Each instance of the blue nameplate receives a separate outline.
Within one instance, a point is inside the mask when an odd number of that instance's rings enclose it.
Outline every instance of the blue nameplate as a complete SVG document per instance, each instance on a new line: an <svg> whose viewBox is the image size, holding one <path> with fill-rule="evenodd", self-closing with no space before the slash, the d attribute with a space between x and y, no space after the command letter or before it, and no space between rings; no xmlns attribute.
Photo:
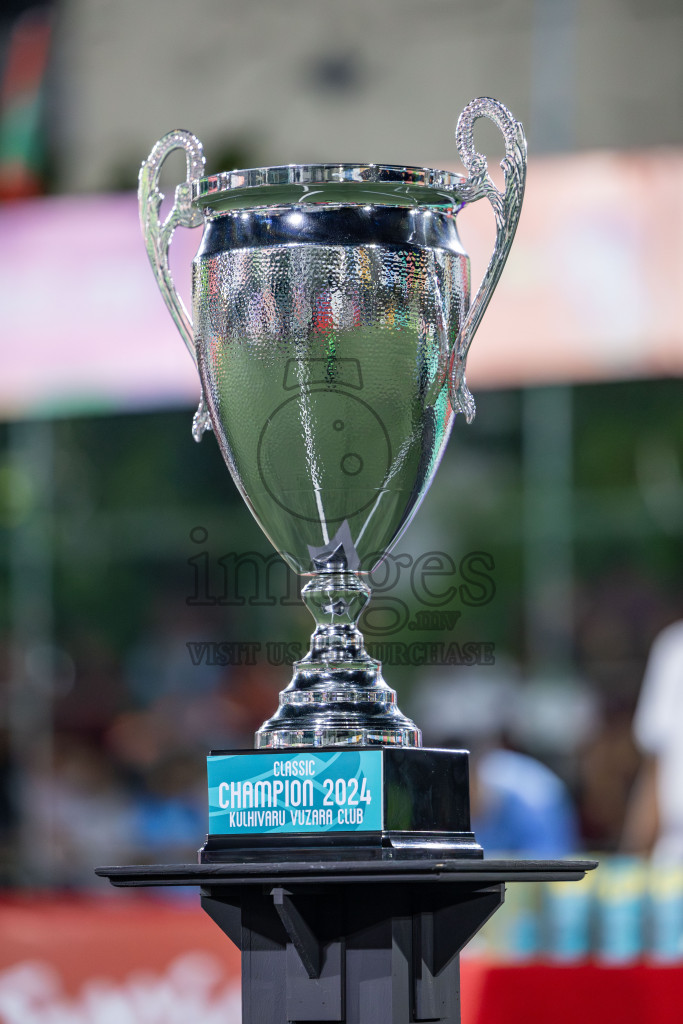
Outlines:
<svg viewBox="0 0 683 1024"><path fill-rule="evenodd" d="M359 832L380 831L383 827L383 759L381 750L347 750L316 752L312 750L223 754L212 754L207 759L209 798L209 835L222 835Z"/></svg>

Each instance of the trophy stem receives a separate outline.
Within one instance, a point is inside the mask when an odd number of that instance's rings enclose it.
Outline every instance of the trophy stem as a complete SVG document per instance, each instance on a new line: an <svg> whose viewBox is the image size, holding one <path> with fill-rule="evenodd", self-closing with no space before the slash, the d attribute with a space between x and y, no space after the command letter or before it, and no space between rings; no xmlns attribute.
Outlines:
<svg viewBox="0 0 683 1024"><path fill-rule="evenodd" d="M317 623L308 654L294 665L293 677L288 687L280 694L278 712L256 732L256 748L350 745L360 746L379 745L421 746L420 730L398 710L395 693L382 678L381 664L367 653L357 621L372 592L355 571L327 571L317 573L302 589L302 598Z"/></svg>

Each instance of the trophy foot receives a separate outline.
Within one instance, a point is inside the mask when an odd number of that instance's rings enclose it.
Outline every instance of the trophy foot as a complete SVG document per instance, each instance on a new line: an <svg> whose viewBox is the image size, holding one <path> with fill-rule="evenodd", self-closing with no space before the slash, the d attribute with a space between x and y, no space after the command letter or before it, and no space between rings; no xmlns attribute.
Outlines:
<svg viewBox="0 0 683 1024"><path fill-rule="evenodd" d="M354 571L317 573L302 590L302 598L316 620L316 628L311 638L311 648L305 658L295 664L293 677L289 685L280 695L278 712L256 732L256 749L316 746L421 746L421 732L397 707L395 693L382 678L380 662L371 658L365 649L363 637L355 624L370 596L370 589Z"/></svg>
<svg viewBox="0 0 683 1024"><path fill-rule="evenodd" d="M257 749L281 749L305 747L358 746L388 746L421 747L421 732L409 719L399 716L406 725L400 726L396 722L377 723L373 725L346 723L338 720L326 721L317 715L307 715L303 721L295 719L289 720L276 714L257 731L255 745Z"/></svg>

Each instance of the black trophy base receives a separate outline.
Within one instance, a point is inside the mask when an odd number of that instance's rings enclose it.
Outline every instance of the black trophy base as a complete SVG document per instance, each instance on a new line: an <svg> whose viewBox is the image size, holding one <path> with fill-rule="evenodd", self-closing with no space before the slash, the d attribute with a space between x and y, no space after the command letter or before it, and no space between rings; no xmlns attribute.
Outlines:
<svg viewBox="0 0 683 1024"><path fill-rule="evenodd" d="M365 831L329 831L256 834L210 834L198 853L201 864L246 863L269 861L300 861L309 857L330 861L398 860L441 857L464 859L483 857L483 851L470 827L468 751L402 747L356 748L382 758L381 827ZM227 754L247 759L254 754L268 753L277 759L277 751L211 751L212 758ZM296 753L304 760L307 753L337 753L339 748L297 748Z"/></svg>
<svg viewBox="0 0 683 1024"><path fill-rule="evenodd" d="M199 851L199 864L252 863L264 863L272 861L298 862L309 857L324 861L351 861L432 859L436 857L482 859L483 851L472 832L446 833L426 832L420 833L394 832L383 830L378 832L346 834L294 834L286 836L254 836L250 837L208 836Z"/></svg>
<svg viewBox="0 0 683 1024"><path fill-rule="evenodd" d="M597 864L591 861L450 860L437 857L393 863L381 860L347 861L301 860L293 863L156 865L98 868L97 875L108 877L114 886L199 886L203 908L242 953L242 1024L280 1024L333 1021L343 1024L417 1024L421 1022L460 1023L459 952L503 902L506 882L579 880Z"/></svg>

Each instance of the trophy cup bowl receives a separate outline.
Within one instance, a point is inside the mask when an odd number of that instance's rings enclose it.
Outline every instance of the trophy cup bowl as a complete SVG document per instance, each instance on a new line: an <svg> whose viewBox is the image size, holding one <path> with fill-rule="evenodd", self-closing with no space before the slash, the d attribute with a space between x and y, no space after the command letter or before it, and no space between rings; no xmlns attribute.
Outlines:
<svg viewBox="0 0 683 1024"><path fill-rule="evenodd" d="M357 621L370 595L368 576L399 539L423 500L445 449L457 411L472 419L475 405L464 380L467 351L503 267L516 227L524 189L526 147L521 125L496 100L480 98L467 105L457 124L456 143L467 174L389 165L332 164L257 168L205 177L202 146L190 132L172 131L157 143L140 173L140 209L148 255L166 303L198 367L203 395L192 427L196 441L211 428L235 483L261 528L288 565L307 580L301 594L316 622L309 653L297 664L275 714L256 734L256 748L420 746L420 731L397 708L395 693L382 678L381 666L366 653ZM456 214L466 204L484 196L492 203L497 228L494 252L474 301L469 300L469 259L457 235ZM174 228L203 226L205 233L193 264L192 323L174 287L167 262ZM499 126L505 141L505 192L497 190L473 141L474 122L484 116ZM176 148L186 152L187 180L178 186L172 211L161 224L159 174L164 160Z"/></svg>

